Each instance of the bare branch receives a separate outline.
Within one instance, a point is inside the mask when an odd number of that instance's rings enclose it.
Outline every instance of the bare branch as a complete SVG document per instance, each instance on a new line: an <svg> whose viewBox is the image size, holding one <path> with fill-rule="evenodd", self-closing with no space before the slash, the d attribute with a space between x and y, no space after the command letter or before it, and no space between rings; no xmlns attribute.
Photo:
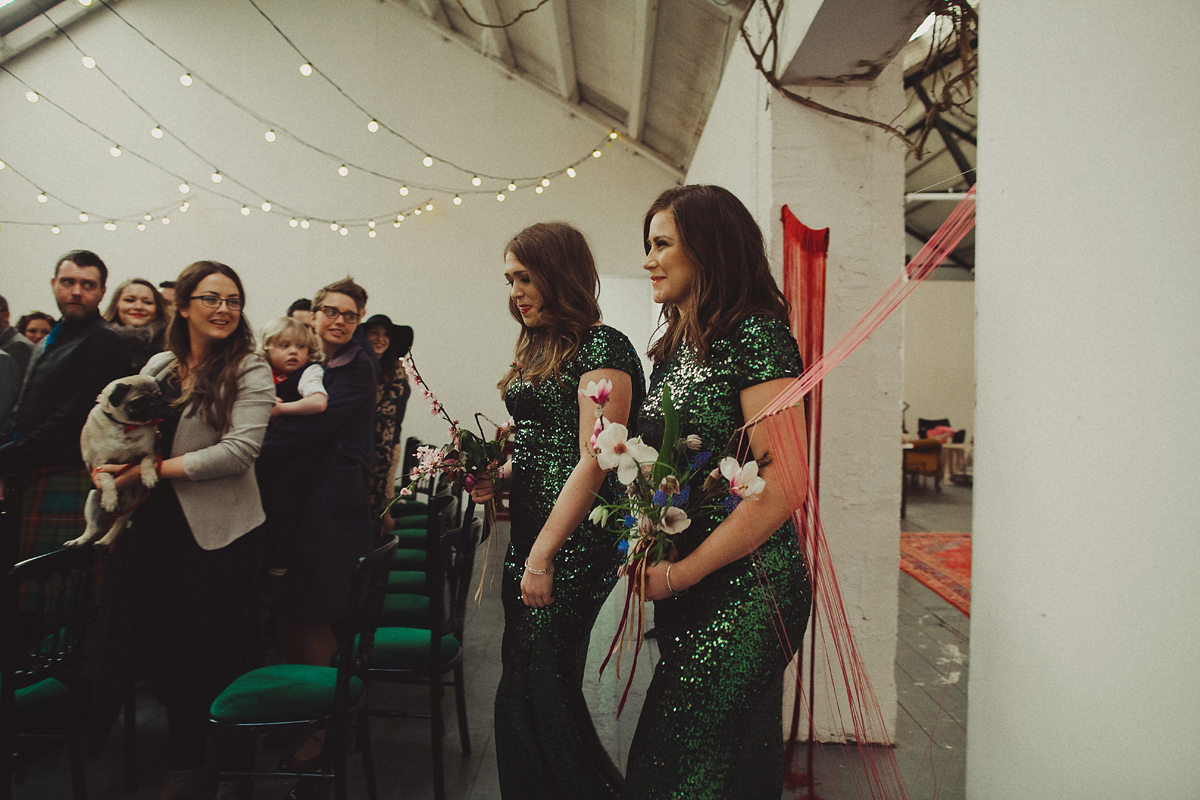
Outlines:
<svg viewBox="0 0 1200 800"><path fill-rule="evenodd" d="M464 4L463 0L455 0L462 11L471 22L482 28L497 29L501 29L510 27L515 24L523 17L528 14L537 11L550 0L541 0L534 7L523 10L513 19L507 23L493 24L482 22L474 18Z"/></svg>

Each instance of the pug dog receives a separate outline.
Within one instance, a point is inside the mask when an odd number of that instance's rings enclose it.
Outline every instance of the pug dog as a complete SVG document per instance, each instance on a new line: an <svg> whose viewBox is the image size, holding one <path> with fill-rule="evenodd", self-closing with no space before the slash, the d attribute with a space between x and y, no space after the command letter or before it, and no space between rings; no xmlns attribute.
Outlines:
<svg viewBox="0 0 1200 800"><path fill-rule="evenodd" d="M164 412L160 388L156 380L148 376L134 375L113 381L101 392L82 429L80 441L83 460L88 468L109 464L138 464L141 482L120 490L116 488L114 474L104 472L96 473L96 480L101 488L91 490L85 504L86 527L81 537L65 542L65 546L79 546L94 542L98 546L110 545L128 523L128 514L157 482L156 465L157 427ZM101 532L104 512L118 515L103 537L95 541Z"/></svg>

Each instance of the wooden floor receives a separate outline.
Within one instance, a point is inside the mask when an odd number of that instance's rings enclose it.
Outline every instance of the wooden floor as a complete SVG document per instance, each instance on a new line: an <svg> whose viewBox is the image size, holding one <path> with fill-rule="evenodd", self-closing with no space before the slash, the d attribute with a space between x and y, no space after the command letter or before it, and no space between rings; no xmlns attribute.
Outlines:
<svg viewBox="0 0 1200 800"><path fill-rule="evenodd" d="M896 664L899 703L896 756L910 797L917 800L959 800L964 794L969 619L934 594L901 572L899 604L899 640ZM492 721L492 699L498 678L502 618L496 585L487 585L482 604L469 610L466 652L468 697L472 753L462 756L452 713L447 715L449 729L445 741L448 795L455 800L498 800ZM139 790L127 794L121 768L123 739L115 733L107 749L88 760L89 793L92 800L153 800L161 786L165 772L164 753L165 718L152 698L145 694L139 700ZM419 720L375 721L373 731L381 799L431 798L429 723ZM602 738L618 764L623 766L652 663L649 659L639 666L625 713L617 719L615 711L623 686L611 668L597 680L585 683L588 700ZM918 487L910 490L907 519L901 521L902 530L970 532L971 490L945 485L940 493ZM817 796L823 800L860 797L854 786L861 761L853 748L825 746L817 760ZM71 796L65 754L48 757L31 768L26 783L15 790L17 800L55 800ZM599 660L607 651L619 612L612 598L594 632L590 674L598 674ZM374 699L419 708L423 696L415 690L386 687ZM481 564L488 563L487 582L495 575L507 533L501 528ZM267 800L286 797L289 785L263 783L254 797ZM352 797L365 797L357 765L352 761ZM262 756L267 764L288 751L282 748Z"/></svg>

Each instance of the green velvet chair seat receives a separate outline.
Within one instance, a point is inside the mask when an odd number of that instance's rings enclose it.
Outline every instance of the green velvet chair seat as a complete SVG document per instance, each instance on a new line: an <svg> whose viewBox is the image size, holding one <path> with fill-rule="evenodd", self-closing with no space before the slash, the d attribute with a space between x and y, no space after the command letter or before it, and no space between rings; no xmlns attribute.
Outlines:
<svg viewBox="0 0 1200 800"><path fill-rule="evenodd" d="M237 678L213 702L210 711L212 718L220 722L251 723L267 723L319 719L333 713L337 672L336 668L308 665L286 664L255 669ZM365 687L359 678L351 677L349 702L353 706L362 696Z"/></svg>
<svg viewBox="0 0 1200 800"><path fill-rule="evenodd" d="M371 659L371 669L424 670L428 668L431 639L430 631L426 629L401 627L379 627L376 632L375 648ZM441 655L444 663L450 663L457 659L462 649L457 637L447 633L441 640Z"/></svg>
<svg viewBox="0 0 1200 800"><path fill-rule="evenodd" d="M424 594L427 588L427 579L425 571L407 570L393 570L388 574L387 589L388 594L395 593Z"/></svg>
<svg viewBox="0 0 1200 800"><path fill-rule="evenodd" d="M428 522L428 515L425 513L411 513L403 512L400 514L393 513L394 527L398 529L426 529Z"/></svg>
<svg viewBox="0 0 1200 800"><path fill-rule="evenodd" d="M425 529L406 528L392 531L397 537L399 547L411 549L425 549L427 545L428 535Z"/></svg>
<svg viewBox="0 0 1200 800"><path fill-rule="evenodd" d="M423 571L426 563L426 550L417 548L398 548L393 555L390 569L398 571Z"/></svg>
<svg viewBox="0 0 1200 800"><path fill-rule="evenodd" d="M67 709L68 692L67 687L56 678L47 678L37 683L14 691L14 704L15 718L18 723L26 724L59 715Z"/></svg>
<svg viewBox="0 0 1200 800"><path fill-rule="evenodd" d="M398 593L392 593L385 597L384 604L379 623L380 627L428 628L430 623L430 602L427 596L418 594Z"/></svg>

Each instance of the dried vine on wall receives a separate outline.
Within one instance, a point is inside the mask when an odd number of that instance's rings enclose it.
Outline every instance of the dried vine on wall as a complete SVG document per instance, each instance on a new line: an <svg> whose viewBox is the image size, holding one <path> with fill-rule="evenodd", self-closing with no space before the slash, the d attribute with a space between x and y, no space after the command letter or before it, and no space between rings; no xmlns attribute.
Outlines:
<svg viewBox="0 0 1200 800"><path fill-rule="evenodd" d="M950 21L953 29L945 39L939 39L936 29L931 37L932 43L921 70L942 84L927 111L923 125L911 136L895 125L842 111L813 100L784 86L778 72L778 47L779 23L786 0L755 0L761 7L769 26L765 38L758 47L748 29L749 13L740 30L741 38L746 45L758 70L771 87L787 98L808 108L836 117L881 129L900 140L918 159L922 157L926 141L939 114L954 109L963 110L973 94L978 61L976 45L978 34L978 15L967 0L935 0L931 12ZM957 64L957 72L951 73Z"/></svg>

